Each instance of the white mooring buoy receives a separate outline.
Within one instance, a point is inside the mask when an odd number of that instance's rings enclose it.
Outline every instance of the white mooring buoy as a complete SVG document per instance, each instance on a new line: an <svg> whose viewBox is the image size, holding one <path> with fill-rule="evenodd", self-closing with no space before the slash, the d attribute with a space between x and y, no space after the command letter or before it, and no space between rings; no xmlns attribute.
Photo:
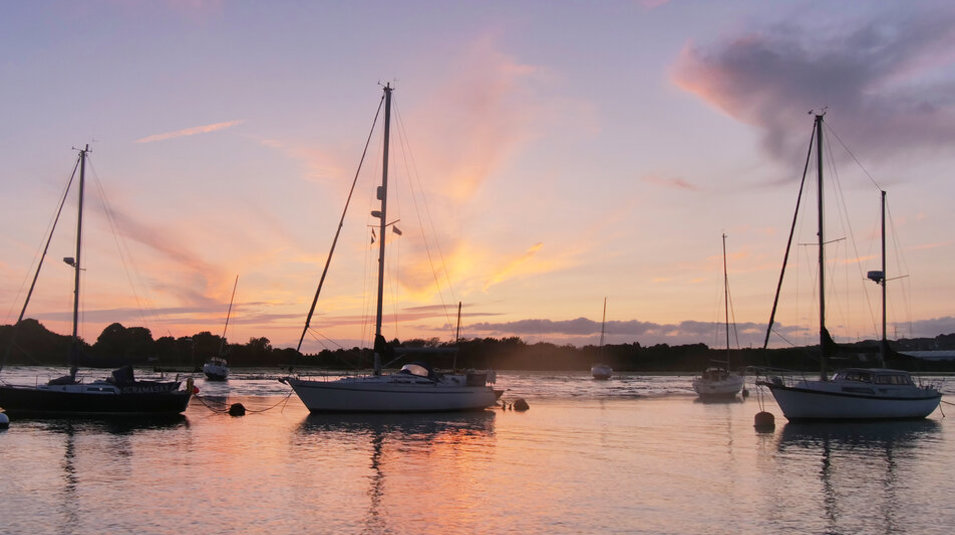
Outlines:
<svg viewBox="0 0 955 535"><path fill-rule="evenodd" d="M7 429L9 426L9 417L4 413L0 412L0 429Z"/></svg>

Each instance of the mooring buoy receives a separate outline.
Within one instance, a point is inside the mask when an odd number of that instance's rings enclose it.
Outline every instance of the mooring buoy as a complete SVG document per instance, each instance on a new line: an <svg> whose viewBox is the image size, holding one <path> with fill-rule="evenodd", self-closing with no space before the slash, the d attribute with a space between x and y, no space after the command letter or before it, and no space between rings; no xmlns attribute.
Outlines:
<svg viewBox="0 0 955 535"><path fill-rule="evenodd" d="M235 403L230 406L228 413L233 416L241 416L246 414L246 408L240 403Z"/></svg>
<svg viewBox="0 0 955 535"><path fill-rule="evenodd" d="M4 413L0 413L0 429L7 429L9 426L9 417Z"/></svg>
<svg viewBox="0 0 955 535"><path fill-rule="evenodd" d="M529 409L529 405L523 398L519 398L512 403L513 410L520 411L525 411Z"/></svg>
<svg viewBox="0 0 955 535"><path fill-rule="evenodd" d="M755 415L754 422L754 426L758 432L768 431L772 431L775 429L774 414L765 411L761 411Z"/></svg>

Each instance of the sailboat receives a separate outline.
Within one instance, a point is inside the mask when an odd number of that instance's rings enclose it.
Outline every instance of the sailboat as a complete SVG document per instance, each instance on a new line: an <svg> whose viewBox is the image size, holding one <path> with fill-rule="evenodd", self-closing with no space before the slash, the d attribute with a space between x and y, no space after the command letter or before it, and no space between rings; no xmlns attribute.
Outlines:
<svg viewBox="0 0 955 535"><path fill-rule="evenodd" d="M602 363L596 363L591 368L591 373L593 378L599 380L608 380L612 377L613 371L610 365ZM603 314L599 347L602 348L604 343L606 316L606 298L604 299Z"/></svg>
<svg viewBox="0 0 955 535"><path fill-rule="evenodd" d="M209 359L203 366L203 372L208 380L213 381L227 381L229 372L228 362L224 357L224 352L226 341L226 334L233 304L238 279L237 275L234 285L223 332L220 343L219 354Z"/></svg>
<svg viewBox="0 0 955 535"><path fill-rule="evenodd" d="M729 333L729 291L726 258L726 233L722 237L724 297L724 312L726 339L726 361L716 361L717 366L712 366L705 369L700 376L692 382L693 388L700 398L706 399L735 398L741 391L744 381L743 377L737 373L730 371L730 359L731 353Z"/></svg>
<svg viewBox="0 0 955 535"><path fill-rule="evenodd" d="M346 377L333 380L309 379L292 376L280 379L289 385L307 408L313 413L330 412L421 412L482 410L495 405L500 393L487 385L488 374L479 372L443 374L420 362L405 364L397 373L382 374L382 355L395 353L381 334L383 299L387 218L388 165L392 87L387 83L383 89L384 115L382 180L377 189L377 198L380 202L380 209L372 212L372 216L379 220L379 235L377 303L373 375Z"/></svg>
<svg viewBox="0 0 955 535"><path fill-rule="evenodd" d="M756 383L769 388L786 418L791 421L816 420L877 420L925 418L939 407L941 393L934 387L917 385L908 371L884 368L852 368L836 371L830 379L827 373L827 365L830 349L835 345L825 326L824 226L822 213L823 201L823 114L815 114L814 128L818 166L818 260L820 344L820 378L816 380L803 379L787 385L779 376ZM882 272L870 272L868 276L882 286L883 330L881 345L882 366L885 366L885 356L888 348L885 331L885 191L882 195ZM770 330L774 321L771 316L769 327Z"/></svg>
<svg viewBox="0 0 955 535"><path fill-rule="evenodd" d="M109 378L85 383L77 377L81 349L78 333L82 239L83 203L86 161L90 151L88 145L80 150L77 164L79 168L78 207L75 256L63 260L74 269L74 295L69 374L49 381L43 384L23 385L0 384L0 406L6 413L37 415L67 415L128 414L174 415L185 411L193 392L192 378L188 380L185 389L180 389L181 381L147 381L135 379L132 366L125 366L113 371ZM22 321L33 289L32 285L16 325ZM33 280L34 286L42 264L42 258ZM61 211L66 198L60 204Z"/></svg>

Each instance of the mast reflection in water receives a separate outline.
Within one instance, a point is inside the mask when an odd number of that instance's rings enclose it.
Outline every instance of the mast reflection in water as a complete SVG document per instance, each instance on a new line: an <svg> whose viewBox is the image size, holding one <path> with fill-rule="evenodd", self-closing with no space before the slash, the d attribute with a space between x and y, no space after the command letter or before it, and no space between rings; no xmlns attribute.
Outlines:
<svg viewBox="0 0 955 535"><path fill-rule="evenodd" d="M267 372L239 372L226 383L197 382L202 400L194 400L184 415L170 421L110 420L75 421L15 419L0 438L5 475L0 480L4 533L144 533L167 535L184 533L467 533L472 534L533 533L739 534L870 533L947 534L955 523L955 510L949 506L955 479L955 430L938 412L925 421L863 424L781 424L771 433L757 433L753 426L759 394L729 403L700 403L691 386L692 376L643 376L618 372L609 381L593 381L589 373L498 373L498 384L508 401L523 396L532 407L526 412L497 409L479 412L402 415L313 415ZM249 412L240 418L210 409L241 402ZM768 411L781 415L771 397L763 393ZM36 377L37 369L24 369L25 376Z"/></svg>

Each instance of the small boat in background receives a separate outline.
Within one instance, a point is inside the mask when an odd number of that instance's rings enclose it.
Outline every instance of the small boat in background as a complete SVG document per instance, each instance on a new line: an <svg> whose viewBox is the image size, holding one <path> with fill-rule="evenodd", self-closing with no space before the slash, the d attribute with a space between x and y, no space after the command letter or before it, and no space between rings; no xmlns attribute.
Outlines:
<svg viewBox="0 0 955 535"><path fill-rule="evenodd" d="M203 366L203 372L208 380L213 381L225 381L228 379L229 371L227 360L220 357L211 357Z"/></svg>
<svg viewBox="0 0 955 535"><path fill-rule="evenodd" d="M724 290L724 320L726 339L726 361L714 361L721 366L707 367L701 375L692 382L693 388L701 399L733 399L741 392L744 381L743 377L729 369L730 363L729 316L729 289L726 262L726 236L725 232L722 236L722 247Z"/></svg>
<svg viewBox="0 0 955 535"><path fill-rule="evenodd" d="M220 343L219 355L211 358L203 365L203 372L206 376L207 380L214 381L227 381L229 373L228 361L223 357L226 343L226 333L231 314L238 278L237 274L235 281L223 332Z"/></svg>
<svg viewBox="0 0 955 535"><path fill-rule="evenodd" d="M591 370L592 378L599 380L608 380L612 377L613 371L610 365L602 363L592 365ZM599 350L602 350L604 343L606 316L606 297L604 300L602 325L601 328L601 333L599 345Z"/></svg>
<svg viewBox="0 0 955 535"><path fill-rule="evenodd" d="M743 377L738 374L721 367L710 367L703 371L700 377L696 378L693 382L693 387L700 398L705 399L735 398L741 391L744 381Z"/></svg>
<svg viewBox="0 0 955 535"><path fill-rule="evenodd" d="M605 364L596 364L591 367L591 373L594 379L601 380L607 380L612 377L613 371L611 367Z"/></svg>

